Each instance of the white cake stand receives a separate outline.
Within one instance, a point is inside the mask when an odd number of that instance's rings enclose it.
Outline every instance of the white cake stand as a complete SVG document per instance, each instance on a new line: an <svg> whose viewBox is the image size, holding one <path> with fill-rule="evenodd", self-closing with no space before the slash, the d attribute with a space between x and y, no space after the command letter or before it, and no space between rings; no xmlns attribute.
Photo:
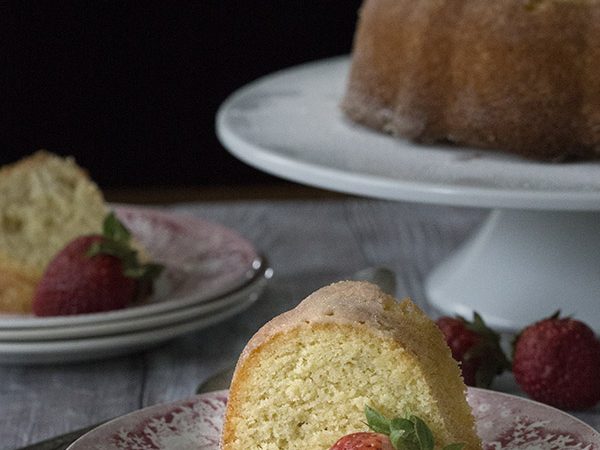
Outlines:
<svg viewBox="0 0 600 450"><path fill-rule="evenodd" d="M348 59L343 57L302 65L264 77L235 92L221 107L217 116L217 132L224 145L238 158L255 167L290 180L333 190L377 198L465 206L494 208L480 230L430 274L426 282L426 292L432 305L445 314L459 314L469 317L475 309L493 326L501 330L514 331L557 310L584 320L600 332L600 163L552 164L531 162L505 154L466 148L418 145L381 134L350 123L342 115L339 105L345 87Z"/></svg>

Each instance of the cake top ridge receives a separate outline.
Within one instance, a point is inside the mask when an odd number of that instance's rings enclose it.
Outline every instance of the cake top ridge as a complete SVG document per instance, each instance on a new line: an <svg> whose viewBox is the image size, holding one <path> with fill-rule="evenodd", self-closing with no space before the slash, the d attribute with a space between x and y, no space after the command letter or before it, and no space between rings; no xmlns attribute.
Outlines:
<svg viewBox="0 0 600 450"><path fill-rule="evenodd" d="M346 280L336 282L319 289L308 296L294 308L279 315L269 321L251 338L242 354L242 359L259 347L273 335L286 332L297 327L324 324L364 326L375 334L402 342L408 347L418 347L424 344L416 335L407 336L408 323L441 333L434 324L419 307L408 298L398 301L392 296L384 292L376 285L367 281L354 281Z"/></svg>

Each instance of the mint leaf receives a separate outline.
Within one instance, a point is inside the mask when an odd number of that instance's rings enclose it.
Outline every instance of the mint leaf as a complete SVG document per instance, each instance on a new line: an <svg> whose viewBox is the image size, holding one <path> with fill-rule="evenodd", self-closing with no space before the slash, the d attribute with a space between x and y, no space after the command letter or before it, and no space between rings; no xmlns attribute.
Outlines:
<svg viewBox="0 0 600 450"><path fill-rule="evenodd" d="M396 417L390 420L369 406L365 406L365 414L367 418L367 424L373 431L384 434L388 436L393 447L397 450L434 450L435 446L435 442L433 434L428 425L420 417L409 414L406 418ZM464 443L454 443L444 447L442 450L462 450Z"/></svg>
<svg viewBox="0 0 600 450"><path fill-rule="evenodd" d="M434 438L432 433L430 429L427 425L423 420L416 416L411 416L411 420L414 424L415 433L417 438L420 445L420 450L433 450L434 446Z"/></svg>
<svg viewBox="0 0 600 450"><path fill-rule="evenodd" d="M414 430L414 425L409 419L397 417L390 420L390 427L392 431L400 431L406 434L411 434Z"/></svg>
<svg viewBox="0 0 600 450"><path fill-rule="evenodd" d="M393 446L396 450L419 450L417 443L412 440L407 438L404 432L397 430L392 430L389 436L391 442Z"/></svg>
<svg viewBox="0 0 600 450"><path fill-rule="evenodd" d="M372 408L367 405L365 408L365 413L367 420L367 424L373 431L384 434L389 435L390 433L390 423L388 419L384 416Z"/></svg>

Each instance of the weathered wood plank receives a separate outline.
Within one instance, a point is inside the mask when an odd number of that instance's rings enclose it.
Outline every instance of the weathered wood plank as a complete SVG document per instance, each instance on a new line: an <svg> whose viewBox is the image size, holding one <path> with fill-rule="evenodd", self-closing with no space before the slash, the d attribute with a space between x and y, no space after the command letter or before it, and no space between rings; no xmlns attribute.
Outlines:
<svg viewBox="0 0 600 450"><path fill-rule="evenodd" d="M173 211L194 215L229 226L255 243L256 247L267 255L275 274L263 297L245 312L220 324L185 336L146 352L123 357L78 364L39 366L0 366L0 449L7 450L153 404L172 401L192 395L198 383L235 360L248 339L261 325L275 315L292 307L306 295L322 285L344 278L354 271L369 265L385 265L396 271L398 283L397 296L409 296L426 307L423 282L429 271L463 241L485 217L487 211L479 210L350 198L318 200L213 202L182 204L171 207ZM600 430L600 409L596 409L577 415Z"/></svg>

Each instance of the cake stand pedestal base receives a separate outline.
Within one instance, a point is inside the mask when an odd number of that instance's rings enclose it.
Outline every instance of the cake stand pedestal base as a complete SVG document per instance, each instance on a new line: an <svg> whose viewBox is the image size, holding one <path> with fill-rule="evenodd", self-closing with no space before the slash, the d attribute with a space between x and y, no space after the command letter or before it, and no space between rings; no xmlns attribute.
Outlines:
<svg viewBox="0 0 600 450"><path fill-rule="evenodd" d="M547 211L498 209L493 211L478 232L432 272L426 281L426 293L432 306L447 315L459 315L471 319L473 311L477 311L491 327L501 331L516 332L531 323L551 315L560 308L562 314L572 316L585 322L598 333L600 329L600 212Z"/></svg>

